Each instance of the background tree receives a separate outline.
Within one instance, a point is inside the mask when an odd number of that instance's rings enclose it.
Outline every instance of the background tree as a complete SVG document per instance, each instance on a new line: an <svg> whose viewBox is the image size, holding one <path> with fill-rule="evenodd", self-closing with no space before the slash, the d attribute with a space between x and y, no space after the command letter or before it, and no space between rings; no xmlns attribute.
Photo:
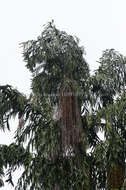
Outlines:
<svg viewBox="0 0 126 190"><path fill-rule="evenodd" d="M103 110L98 111L100 113L100 118L103 118L105 120L105 124L103 128L105 134L104 146L102 146L100 148L102 147L102 151L101 151L104 156L104 157L103 156L100 158L106 160L105 167L106 167L106 174L107 174L107 185L109 189L120 189L123 186L123 182L124 182L125 150L126 147L125 146L126 135L126 130L125 130L125 88L126 88L126 60L124 56L120 54L113 49L108 50L104 51L102 57L101 57L99 62L100 63L99 69L96 71L95 76L93 76L93 91L96 94L97 103L99 108ZM105 154L104 155L102 151L105 151ZM106 159L104 159L105 157ZM100 155L100 152L99 152Z"/></svg>

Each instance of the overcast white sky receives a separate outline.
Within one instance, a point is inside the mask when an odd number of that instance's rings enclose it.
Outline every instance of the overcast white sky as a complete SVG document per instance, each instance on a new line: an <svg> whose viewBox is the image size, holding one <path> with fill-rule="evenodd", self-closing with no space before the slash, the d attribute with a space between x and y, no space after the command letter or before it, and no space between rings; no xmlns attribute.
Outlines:
<svg viewBox="0 0 126 190"><path fill-rule="evenodd" d="M102 51L108 48L113 48L125 55L126 47L126 0L10 0L0 0L0 85L5 84L10 84L17 88L21 91L28 94L30 87L30 74L25 67L25 63L23 62L22 53L21 55L22 50L19 45L19 43L29 40L35 39L42 31L42 26L53 19L54 19L56 26L61 30L63 30L70 34L75 35L80 39L82 45L84 45L86 52L86 58L90 66L91 70L96 69L98 65L96 61L100 58ZM12 134L8 133L5 136L1 131L0 143L5 143L9 144L11 142ZM6 190L11 189L10 186L6 186L0 190ZM14 131L15 127L16 126L12 126Z"/></svg>

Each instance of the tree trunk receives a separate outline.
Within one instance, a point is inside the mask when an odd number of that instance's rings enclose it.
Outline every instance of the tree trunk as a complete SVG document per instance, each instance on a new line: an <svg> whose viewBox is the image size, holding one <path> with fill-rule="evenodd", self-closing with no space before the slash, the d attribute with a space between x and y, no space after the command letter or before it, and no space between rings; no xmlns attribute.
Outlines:
<svg viewBox="0 0 126 190"><path fill-rule="evenodd" d="M62 149L64 156L72 156L78 153L81 142L82 126L82 124L80 112L78 104L78 99L77 94L78 96L77 89L77 85L75 81L74 80L66 79L60 87L59 94L59 111L61 123L62 140Z"/></svg>
<svg viewBox="0 0 126 190"><path fill-rule="evenodd" d="M110 167L107 171L107 185L109 190L116 189L121 189L123 187L124 179L124 168L118 164L117 164L112 168L110 170Z"/></svg>
<svg viewBox="0 0 126 190"><path fill-rule="evenodd" d="M60 121L61 135L62 145L61 149L63 157L70 159L75 156L75 157L78 156L79 153L85 150L83 146L82 139L81 140L82 130L83 130L82 125L81 116L78 103L77 90L77 85L75 81L70 79L65 79L63 83L61 85L59 91L59 115ZM82 166L79 161L79 159L78 158L77 169L82 168ZM56 184L55 185L55 190L60 190L60 185Z"/></svg>

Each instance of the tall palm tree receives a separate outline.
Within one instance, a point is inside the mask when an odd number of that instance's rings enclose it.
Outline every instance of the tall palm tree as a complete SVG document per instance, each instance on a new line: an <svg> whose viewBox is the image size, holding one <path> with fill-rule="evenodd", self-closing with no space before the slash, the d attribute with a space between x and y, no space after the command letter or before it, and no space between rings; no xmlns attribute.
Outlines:
<svg viewBox="0 0 126 190"><path fill-rule="evenodd" d="M125 129L125 93L124 95L126 80L126 62L125 57L112 49L104 51L102 56L99 60L100 64L99 68L92 77L90 76L89 67L84 57L84 52L83 48L79 46L79 42L77 38L69 35L65 32L58 30L52 21L45 26L43 31L37 39L22 43L23 49L23 55L26 66L32 74L32 85L31 83L32 92L28 98L17 90L8 85L4 86L0 86L0 125L2 129L10 129L9 120L12 117L18 116L19 122L15 137L15 142L9 146L3 145L0 150L1 178L3 174L3 166L9 167L8 174L8 181L13 185L12 172L16 170L18 166L23 166L24 170L17 184L16 189L33 189L37 190L42 189L50 190L52 189L59 190L64 189L77 190L75 189L91 190L108 187L110 189L123 187L124 173L123 166L125 158L124 153L124 146L126 130ZM105 136L104 142L99 139L97 133L100 129L104 130ZM119 178L118 183L114 180L115 176ZM104 119L104 124L102 124L101 119ZM89 154L87 148L91 148Z"/></svg>

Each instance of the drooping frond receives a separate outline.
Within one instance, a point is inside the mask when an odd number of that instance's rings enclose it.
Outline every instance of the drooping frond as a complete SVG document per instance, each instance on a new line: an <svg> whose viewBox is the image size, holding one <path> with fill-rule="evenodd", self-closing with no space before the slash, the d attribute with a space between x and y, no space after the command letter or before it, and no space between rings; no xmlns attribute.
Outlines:
<svg viewBox="0 0 126 190"><path fill-rule="evenodd" d="M7 177L6 183L7 182L14 186L13 181L13 177L12 179L13 172L17 169L22 166L27 167L30 163L32 158L32 154L31 154L24 149L23 146L20 146L14 143L13 143L8 146L6 145L0 145L0 186L2 186L4 185L4 181L3 183L2 179L4 176L8 176ZM4 170L6 167L7 171L5 174Z"/></svg>
<svg viewBox="0 0 126 190"><path fill-rule="evenodd" d="M104 107L110 104L114 103L114 99L118 96L125 92L126 88L126 57L124 57L124 56L113 49L108 49L103 52L102 56L99 60L100 65L98 69L96 71L92 81L93 86L92 90L93 92L100 101L100 105Z"/></svg>
<svg viewBox="0 0 126 190"><path fill-rule="evenodd" d="M82 47L79 46L78 42L73 36L69 35L65 32L59 30L51 23L49 23L44 29L41 35L35 40L30 41L23 43L23 48L24 46L23 53L24 59L27 63L26 65L29 70L33 73L33 77L32 86L34 92L39 92L39 94L47 96L55 103L57 100L57 96L59 84L64 80L64 77L73 78L78 84L82 90L86 91L87 87L87 82L86 82L89 76L89 68L87 63L85 59L84 59Z"/></svg>
<svg viewBox="0 0 126 190"><path fill-rule="evenodd" d="M14 118L17 114L20 119L24 111L25 107L27 103L27 98L17 90L12 88L11 86L7 85L4 86L0 86L0 126L3 130L4 129L6 125L9 130L9 119L13 116Z"/></svg>

